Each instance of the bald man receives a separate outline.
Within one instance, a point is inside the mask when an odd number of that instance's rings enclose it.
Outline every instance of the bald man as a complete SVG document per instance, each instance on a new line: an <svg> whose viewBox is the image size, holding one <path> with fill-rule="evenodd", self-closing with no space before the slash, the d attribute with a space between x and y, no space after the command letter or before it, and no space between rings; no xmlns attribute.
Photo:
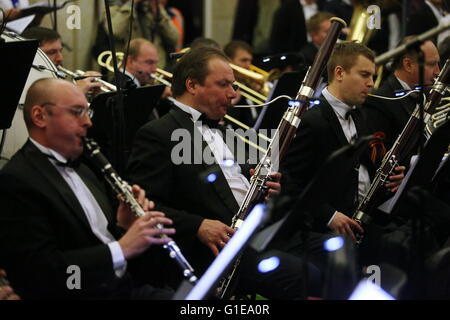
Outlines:
<svg viewBox="0 0 450 320"><path fill-rule="evenodd" d="M52 79L40 79L29 88L24 107L24 116L30 137L26 143L5 166L0 174L0 200L3 206L0 216L0 259L8 274L9 281L23 299L167 299L171 297L171 292L157 289L149 285L134 287L134 276L128 271L131 258L141 255L150 246L168 243L169 239L160 239L161 234L173 235L174 229L154 229L157 223L169 225L171 221L160 212L150 211L154 204L145 199L145 192L137 186L133 186L133 192L147 214L137 220L125 203L120 203L115 218L102 184L84 164L75 165L73 161L80 157L83 150L83 139L92 124L89 117L90 113L85 96L77 87L67 81Z"/></svg>

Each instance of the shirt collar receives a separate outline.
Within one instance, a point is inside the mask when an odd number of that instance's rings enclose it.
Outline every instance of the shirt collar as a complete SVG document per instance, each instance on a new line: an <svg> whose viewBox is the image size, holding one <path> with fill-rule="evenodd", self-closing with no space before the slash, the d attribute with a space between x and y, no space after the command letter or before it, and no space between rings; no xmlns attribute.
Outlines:
<svg viewBox="0 0 450 320"><path fill-rule="evenodd" d="M336 98L328 91L328 87L326 87L322 92L323 95L337 114L343 119L346 119L346 115L350 110L355 108L355 106L350 106Z"/></svg>
<svg viewBox="0 0 450 320"><path fill-rule="evenodd" d="M400 79L397 76L396 78L402 86L404 90L412 90L410 86L404 81Z"/></svg>
<svg viewBox="0 0 450 320"><path fill-rule="evenodd" d="M123 70L122 68L122 72L130 78L131 78L133 82L138 86L136 87L140 87L141 85L138 79L132 74L126 70Z"/></svg>
<svg viewBox="0 0 450 320"><path fill-rule="evenodd" d="M174 99L170 99L175 105L183 111L191 115L192 118L194 122L198 121L202 113L195 109L179 101Z"/></svg>
<svg viewBox="0 0 450 320"><path fill-rule="evenodd" d="M67 163L68 161L66 158L57 152L53 150L42 145L30 137L29 136L30 141L44 154L49 156L53 156L56 160L63 163Z"/></svg>

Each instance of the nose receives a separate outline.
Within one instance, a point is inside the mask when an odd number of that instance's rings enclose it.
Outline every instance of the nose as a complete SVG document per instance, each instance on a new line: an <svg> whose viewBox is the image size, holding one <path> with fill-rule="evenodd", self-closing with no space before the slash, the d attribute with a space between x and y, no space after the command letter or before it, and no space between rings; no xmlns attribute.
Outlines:
<svg viewBox="0 0 450 320"><path fill-rule="evenodd" d="M374 79L373 79L376 74L373 76L368 77L367 87L368 86L370 88L372 88L374 85Z"/></svg>
<svg viewBox="0 0 450 320"><path fill-rule="evenodd" d="M233 83L231 86L230 84L230 89L232 90L229 90L229 98L232 99L236 98L237 96L237 90L236 92L237 88Z"/></svg>
<svg viewBox="0 0 450 320"><path fill-rule="evenodd" d="M55 57L55 63L56 65L60 65L62 64L64 60L63 56L61 52L58 52Z"/></svg>
<svg viewBox="0 0 450 320"><path fill-rule="evenodd" d="M82 122L82 126L86 128L88 128L92 127L92 122L88 114L89 113L86 113L80 118Z"/></svg>
<svg viewBox="0 0 450 320"><path fill-rule="evenodd" d="M439 74L441 70L440 69L439 63L438 65L437 63L434 71L435 78L436 77L439 75Z"/></svg>

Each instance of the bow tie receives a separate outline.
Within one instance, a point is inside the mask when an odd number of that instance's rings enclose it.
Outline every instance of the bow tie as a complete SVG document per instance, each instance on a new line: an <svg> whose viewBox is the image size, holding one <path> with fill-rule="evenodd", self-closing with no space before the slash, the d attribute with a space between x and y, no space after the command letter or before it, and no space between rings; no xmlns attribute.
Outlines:
<svg viewBox="0 0 450 320"><path fill-rule="evenodd" d="M359 116L359 112L358 108L353 108L349 110L345 115L345 119L348 120L351 115L352 117L352 118L355 122L355 117L358 117Z"/></svg>
<svg viewBox="0 0 450 320"><path fill-rule="evenodd" d="M63 162L57 159L52 155L45 155L49 158L55 161L57 166L64 167L69 167L73 169L77 169L81 163L81 157L78 157L78 158L74 160L70 159L66 162Z"/></svg>
<svg viewBox="0 0 450 320"><path fill-rule="evenodd" d="M204 124L208 125L211 128L218 128L219 126L219 121L221 120L215 120L208 118L206 114L202 114L198 120L199 121L200 121Z"/></svg>

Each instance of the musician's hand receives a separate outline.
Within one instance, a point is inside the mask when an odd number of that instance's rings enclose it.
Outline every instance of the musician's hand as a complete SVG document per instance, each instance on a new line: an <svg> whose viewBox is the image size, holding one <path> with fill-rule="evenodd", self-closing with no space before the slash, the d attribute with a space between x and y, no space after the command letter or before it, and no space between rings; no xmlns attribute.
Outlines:
<svg viewBox="0 0 450 320"><path fill-rule="evenodd" d="M389 178L390 182L386 184L386 187L393 193L397 191L400 185L403 180L404 176L404 172L406 168L405 166L399 166L394 169L397 174L389 176Z"/></svg>
<svg viewBox="0 0 450 320"><path fill-rule="evenodd" d="M117 222L119 226L126 230L134 223L137 219L136 215L132 212L129 206L119 197L118 198L120 202L119 207L117 213ZM138 185L132 185L132 191L135 198L141 206L145 212L152 210L155 206L154 202L149 200L145 196L145 190L141 189Z"/></svg>
<svg viewBox="0 0 450 320"><path fill-rule="evenodd" d="M16 294L15 294L13 289L9 286L0 286L0 300L20 300L20 297ZM0 269L0 277L6 277L6 272L2 269Z"/></svg>
<svg viewBox="0 0 450 320"><path fill-rule="evenodd" d="M265 201L269 200L271 195L275 194L279 194L281 191L281 186L280 182L282 175L280 172L275 172L275 173L270 174L271 180L266 181L265 185L269 188L266 194L266 196ZM250 175L253 176L255 172L255 170L254 169L250 169Z"/></svg>
<svg viewBox="0 0 450 320"><path fill-rule="evenodd" d="M133 223L125 234L118 241L122 249L125 259L128 259L140 254L152 245L164 245L171 241L172 239L168 237L161 238L160 236L164 234L169 235L176 233L174 228L167 228L157 229L156 224L168 225L172 225L172 220L165 217L163 212L151 211L144 216L139 218Z"/></svg>
<svg viewBox="0 0 450 320"><path fill-rule="evenodd" d="M336 212L336 213L333 218L329 225L329 228L338 234L345 234L349 236L353 239L354 242L356 242L356 238L353 229L355 229L360 233L364 233L364 231L362 227L355 221L344 214L340 212Z"/></svg>
<svg viewBox="0 0 450 320"><path fill-rule="evenodd" d="M217 220L204 219L201 224L197 232L197 236L201 242L209 247L212 251L215 256L219 255L219 250L224 247L227 242L229 241L230 237L234 234L235 230L221 222Z"/></svg>
<svg viewBox="0 0 450 320"><path fill-rule="evenodd" d="M94 96L101 92L100 87L101 89L102 84L96 81L95 82L95 78L99 78L103 75L95 71L86 71L83 75L83 76L87 76L87 78L80 80L76 81L76 86L85 94L89 94L92 96Z"/></svg>

